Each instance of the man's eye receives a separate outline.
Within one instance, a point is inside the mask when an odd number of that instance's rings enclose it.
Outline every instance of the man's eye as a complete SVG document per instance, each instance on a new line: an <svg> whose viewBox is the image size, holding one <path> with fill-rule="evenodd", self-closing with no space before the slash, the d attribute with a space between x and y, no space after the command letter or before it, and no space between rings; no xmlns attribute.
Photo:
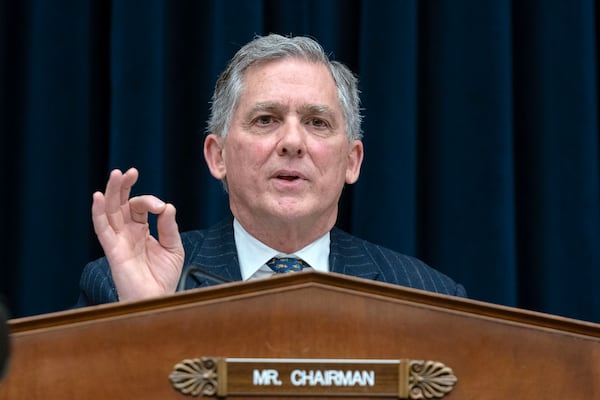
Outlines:
<svg viewBox="0 0 600 400"><path fill-rule="evenodd" d="M312 118L310 122L312 126L319 128L324 128L328 126L327 122L322 119L318 118Z"/></svg>
<svg viewBox="0 0 600 400"><path fill-rule="evenodd" d="M263 115L265 116L260 116L256 119L256 123L259 125L267 125L273 122L273 117L268 115Z"/></svg>

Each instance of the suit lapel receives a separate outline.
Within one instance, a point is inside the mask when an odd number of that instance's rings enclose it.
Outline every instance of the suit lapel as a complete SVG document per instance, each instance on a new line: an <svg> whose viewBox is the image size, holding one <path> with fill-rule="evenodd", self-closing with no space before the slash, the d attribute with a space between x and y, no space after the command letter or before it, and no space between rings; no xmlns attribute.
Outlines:
<svg viewBox="0 0 600 400"><path fill-rule="evenodd" d="M201 244L191 249L189 264L198 267L207 272L228 281L238 281L242 280L234 237L232 219L228 218L207 230ZM330 266L330 271L337 273L373 280L377 280L380 275L380 271L378 267L372 260L367 251L359 240L337 228L333 228L331 232L331 239L329 260ZM216 282L201 278L197 278L200 283L196 286L203 286L214 285Z"/></svg>
<svg viewBox="0 0 600 400"><path fill-rule="evenodd" d="M347 275L350 275L366 279L377 280L380 274L378 266L374 263L362 244L354 237L335 227L331 231L330 257L329 255L330 271Z"/></svg>
<svg viewBox="0 0 600 400"><path fill-rule="evenodd" d="M231 218L227 218L216 225L206 230L204 239L200 245L192 249L192 254L190 254L190 265L194 265L211 274L221 278L227 281L238 281L242 279L234 238L232 220ZM216 283L203 280L199 286L211 285Z"/></svg>

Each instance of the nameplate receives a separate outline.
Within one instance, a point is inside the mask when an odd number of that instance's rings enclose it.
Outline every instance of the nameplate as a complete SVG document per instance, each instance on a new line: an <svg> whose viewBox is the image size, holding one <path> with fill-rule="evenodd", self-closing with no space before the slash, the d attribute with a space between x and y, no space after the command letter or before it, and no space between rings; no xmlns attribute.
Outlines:
<svg viewBox="0 0 600 400"><path fill-rule="evenodd" d="M348 396L390 397L402 399L440 399L452 390L457 381L452 369L437 361L401 359L397 360L387 360L307 359L235 358L203 357L194 359L186 359L175 365L169 378L174 388L183 394L191 396L225 397L248 396L298 396L315 397Z"/></svg>

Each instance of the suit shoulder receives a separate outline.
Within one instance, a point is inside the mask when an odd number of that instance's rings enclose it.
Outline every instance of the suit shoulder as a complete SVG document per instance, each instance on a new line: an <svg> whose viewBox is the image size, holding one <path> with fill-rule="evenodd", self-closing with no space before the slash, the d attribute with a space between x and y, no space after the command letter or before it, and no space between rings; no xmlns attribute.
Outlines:
<svg viewBox="0 0 600 400"><path fill-rule="evenodd" d="M377 280L444 294L466 297L466 292L463 286L457 283L447 275L430 266L418 258L404 254L357 237L336 228L332 232L332 242L336 243L336 253L355 254L355 258L361 257L363 263L371 263L378 272Z"/></svg>
<svg viewBox="0 0 600 400"><path fill-rule="evenodd" d="M208 254L222 254L230 252L230 247L235 246L234 241L232 224L230 220L226 219L217 224L205 229L182 232L181 237L186 256L185 265L194 261L198 256Z"/></svg>

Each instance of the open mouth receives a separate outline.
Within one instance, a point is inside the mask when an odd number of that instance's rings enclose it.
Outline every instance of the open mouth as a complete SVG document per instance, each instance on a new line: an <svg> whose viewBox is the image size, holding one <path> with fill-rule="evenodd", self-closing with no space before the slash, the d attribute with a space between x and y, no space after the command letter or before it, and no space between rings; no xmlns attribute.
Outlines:
<svg viewBox="0 0 600 400"><path fill-rule="evenodd" d="M277 178L280 179L288 181L293 181L299 179L299 176L293 175L278 175Z"/></svg>

